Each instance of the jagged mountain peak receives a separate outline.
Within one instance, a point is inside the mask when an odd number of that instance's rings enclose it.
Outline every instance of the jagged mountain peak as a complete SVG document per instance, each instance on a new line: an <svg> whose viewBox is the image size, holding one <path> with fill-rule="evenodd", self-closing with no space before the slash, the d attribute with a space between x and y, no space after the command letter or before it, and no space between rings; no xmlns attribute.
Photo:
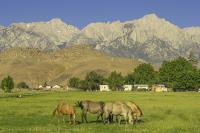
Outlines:
<svg viewBox="0 0 200 133"><path fill-rule="evenodd" d="M56 23L65 23L59 18L54 18L49 21L47 22Z"/></svg>
<svg viewBox="0 0 200 133"><path fill-rule="evenodd" d="M150 19L160 19L160 18L157 14L153 13L149 13L151 14L148 14L144 16L143 17L143 18Z"/></svg>
<svg viewBox="0 0 200 133"><path fill-rule="evenodd" d="M58 18L54 18L44 23L48 24L46 25L50 24L52 27L52 25L57 26L65 26L69 28L73 29L77 31L79 31L79 28L76 27L70 24L65 23L62 19Z"/></svg>
<svg viewBox="0 0 200 133"><path fill-rule="evenodd" d="M147 25L151 26L155 26L153 25L157 26L164 25L165 27L165 25L169 26L173 28L179 28L178 26L170 22L164 18L161 17L153 13L149 14L148 14L144 16L141 18L130 21L132 22L139 23L141 25L147 24L145 25L149 26Z"/></svg>
<svg viewBox="0 0 200 133"><path fill-rule="evenodd" d="M63 28L68 27L68 28L72 28L78 31L80 30L76 27L72 25L68 24L67 24L59 18L54 18L48 21L41 21L37 22L25 23L24 22L18 23L14 23L10 25L13 26L13 25L19 27L27 28L38 27L42 28L43 27L48 27L50 28L55 27L59 27L59 26Z"/></svg>

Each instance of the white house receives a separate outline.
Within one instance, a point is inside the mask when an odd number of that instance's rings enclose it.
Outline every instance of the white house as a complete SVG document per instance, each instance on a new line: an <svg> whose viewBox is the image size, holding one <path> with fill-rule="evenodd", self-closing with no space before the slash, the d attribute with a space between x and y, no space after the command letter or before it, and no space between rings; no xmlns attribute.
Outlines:
<svg viewBox="0 0 200 133"><path fill-rule="evenodd" d="M131 91L133 87L133 85L123 85L124 91Z"/></svg>
<svg viewBox="0 0 200 133"><path fill-rule="evenodd" d="M51 89L52 87L48 85L47 84L46 89Z"/></svg>
<svg viewBox="0 0 200 133"><path fill-rule="evenodd" d="M135 88L138 90L144 90L148 91L149 90L149 86L146 84L135 84L134 87Z"/></svg>
<svg viewBox="0 0 200 133"><path fill-rule="evenodd" d="M44 87L41 85L39 85L38 88L41 89Z"/></svg>
<svg viewBox="0 0 200 133"><path fill-rule="evenodd" d="M110 91L110 90L108 85L99 85L100 91Z"/></svg>
<svg viewBox="0 0 200 133"><path fill-rule="evenodd" d="M51 88L56 89L61 89L61 86L57 85L55 85Z"/></svg>
<svg viewBox="0 0 200 133"><path fill-rule="evenodd" d="M199 87L198 92L200 92L200 88Z"/></svg>

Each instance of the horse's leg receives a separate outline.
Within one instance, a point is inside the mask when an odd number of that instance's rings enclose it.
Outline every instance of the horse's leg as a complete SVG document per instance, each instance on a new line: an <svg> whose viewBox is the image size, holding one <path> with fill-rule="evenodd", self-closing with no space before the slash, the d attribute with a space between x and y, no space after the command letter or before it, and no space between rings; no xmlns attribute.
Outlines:
<svg viewBox="0 0 200 133"><path fill-rule="evenodd" d="M136 114L134 113L132 117L132 123L134 123L132 124L137 123L137 119L138 119Z"/></svg>
<svg viewBox="0 0 200 133"><path fill-rule="evenodd" d="M104 115L104 120L103 122L105 125L106 121L106 113L107 115L106 111Z"/></svg>
<svg viewBox="0 0 200 133"><path fill-rule="evenodd" d="M118 119L118 115L116 115L116 122L120 121ZM119 117L120 117L120 116L119 115Z"/></svg>
<svg viewBox="0 0 200 133"><path fill-rule="evenodd" d="M115 116L118 118L118 124L121 124L121 116L119 114L119 117Z"/></svg>
<svg viewBox="0 0 200 133"><path fill-rule="evenodd" d="M100 115L102 120L103 122L103 113L102 111Z"/></svg>
<svg viewBox="0 0 200 133"><path fill-rule="evenodd" d="M74 125L76 121L75 122L76 117L75 119L75 114L72 115L73 123Z"/></svg>
<svg viewBox="0 0 200 133"><path fill-rule="evenodd" d="M101 114L99 112L97 113L97 117L96 121L98 121Z"/></svg>
<svg viewBox="0 0 200 133"><path fill-rule="evenodd" d="M133 121L136 125L138 122L138 117L136 115L133 120Z"/></svg>
<svg viewBox="0 0 200 133"><path fill-rule="evenodd" d="M128 112L128 114L126 114L126 120L127 118L126 123L128 122L129 124L133 124L134 117L132 116L131 112Z"/></svg>
<svg viewBox="0 0 200 133"><path fill-rule="evenodd" d="M65 115L62 115L62 120L64 124L65 122Z"/></svg>
<svg viewBox="0 0 200 133"><path fill-rule="evenodd" d="M105 112L104 120L104 124L107 122L109 125L109 113L107 112Z"/></svg>
<svg viewBox="0 0 200 133"><path fill-rule="evenodd" d="M87 111L85 111L84 113L84 117L87 124L88 123L87 118Z"/></svg>
<svg viewBox="0 0 200 133"><path fill-rule="evenodd" d="M128 122L129 124L133 124L133 118L129 113L128 118Z"/></svg>
<svg viewBox="0 0 200 133"><path fill-rule="evenodd" d="M69 118L69 124L71 124L72 119L72 115L70 113Z"/></svg>
<svg viewBox="0 0 200 133"><path fill-rule="evenodd" d="M125 113L121 115L123 116L125 120L125 124L127 124L128 120L128 115L129 114Z"/></svg>
<svg viewBox="0 0 200 133"><path fill-rule="evenodd" d="M58 125L60 122L61 116L59 112L58 113Z"/></svg>
<svg viewBox="0 0 200 133"><path fill-rule="evenodd" d="M127 125L129 120L128 115L127 117L126 115L125 120L126 125Z"/></svg>
<svg viewBox="0 0 200 133"><path fill-rule="evenodd" d="M113 114L111 113L109 113L108 119L111 124L113 121Z"/></svg>
<svg viewBox="0 0 200 133"><path fill-rule="evenodd" d="M100 116L102 121L103 121L103 112L98 112L97 116L97 120L96 121L100 120L99 119Z"/></svg>
<svg viewBox="0 0 200 133"><path fill-rule="evenodd" d="M82 119L82 123L84 123L84 111L82 109L82 114L81 115Z"/></svg>

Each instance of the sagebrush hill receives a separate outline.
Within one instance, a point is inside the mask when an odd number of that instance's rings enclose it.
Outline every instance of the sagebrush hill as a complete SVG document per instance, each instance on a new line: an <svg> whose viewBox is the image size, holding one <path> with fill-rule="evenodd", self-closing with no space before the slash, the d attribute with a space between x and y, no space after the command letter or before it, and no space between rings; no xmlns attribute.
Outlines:
<svg viewBox="0 0 200 133"><path fill-rule="evenodd" d="M9 75L13 77L16 84L22 81L26 82L32 87L38 87L39 84L43 84L46 82L53 85L58 84L63 85L67 85L67 81L74 76L82 78L88 73L93 70L105 76L109 75L113 71L115 70L122 73L124 75L134 70L135 67L141 62L137 60L118 57L112 57L101 52L93 49L93 48L87 45L75 45L72 47L68 48L57 51L51 52L45 52L38 49L28 48L13 48L9 49L4 52L0 53L0 67L1 65L0 74L0 79L2 79L6 76Z"/></svg>

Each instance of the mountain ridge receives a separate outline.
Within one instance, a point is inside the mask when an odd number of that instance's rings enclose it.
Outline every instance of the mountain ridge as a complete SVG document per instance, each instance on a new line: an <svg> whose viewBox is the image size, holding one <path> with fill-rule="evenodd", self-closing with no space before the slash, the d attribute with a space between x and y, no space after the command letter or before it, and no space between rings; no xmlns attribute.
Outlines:
<svg viewBox="0 0 200 133"><path fill-rule="evenodd" d="M152 63L159 63L165 60L176 58L178 56L188 57L189 53L193 53L200 61L200 27L193 27L181 28L174 24L164 19L159 17L155 14L149 14L137 19L123 22L119 21L107 22L103 22L91 23L81 29L77 28L74 26L66 24L60 19L56 18L46 22L21 23L13 24L0 30L0 51L13 47L29 47L38 48L45 51L53 51L72 46L78 44L87 44L98 50L102 51L108 54L115 56L119 56L131 58L136 58Z"/></svg>

